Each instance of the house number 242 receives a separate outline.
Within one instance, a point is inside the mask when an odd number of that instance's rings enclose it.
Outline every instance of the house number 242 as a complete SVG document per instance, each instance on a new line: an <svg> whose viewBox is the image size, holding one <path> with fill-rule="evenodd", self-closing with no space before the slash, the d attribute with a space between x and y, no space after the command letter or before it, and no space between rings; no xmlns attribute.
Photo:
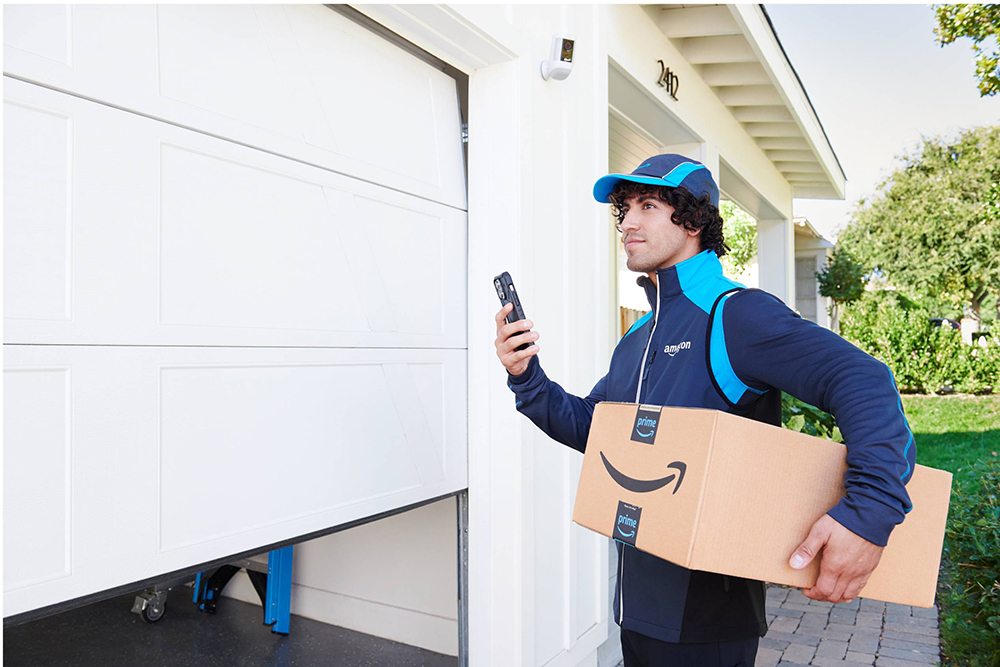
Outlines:
<svg viewBox="0 0 1000 667"><path fill-rule="evenodd" d="M677 100L677 94L679 87L679 79L677 75L673 73L667 68L662 60L658 60L661 69L659 77L656 84L666 89L671 98Z"/></svg>

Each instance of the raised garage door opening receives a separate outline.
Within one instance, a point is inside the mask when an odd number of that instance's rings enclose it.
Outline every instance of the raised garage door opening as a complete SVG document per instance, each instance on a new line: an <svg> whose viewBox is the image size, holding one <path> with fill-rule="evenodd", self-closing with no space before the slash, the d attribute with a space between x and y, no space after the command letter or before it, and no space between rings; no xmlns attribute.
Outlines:
<svg viewBox="0 0 1000 667"><path fill-rule="evenodd" d="M466 175L461 133L466 82L455 72L325 6L22 6L4 7L4 426L5 627L268 547L317 538L296 548L292 612L454 655L458 652L456 589L456 499L467 486ZM447 535L453 537L408 550L400 535ZM227 594L253 600L248 581L233 581ZM323 534L389 514L396 516L349 531Z"/></svg>

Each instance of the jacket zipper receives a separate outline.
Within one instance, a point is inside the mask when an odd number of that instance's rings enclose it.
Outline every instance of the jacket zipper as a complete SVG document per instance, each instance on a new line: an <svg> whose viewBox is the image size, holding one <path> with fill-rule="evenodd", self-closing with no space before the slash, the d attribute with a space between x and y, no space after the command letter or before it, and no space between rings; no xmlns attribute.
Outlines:
<svg viewBox="0 0 1000 667"><path fill-rule="evenodd" d="M639 380L638 381L635 402L640 403L641 390L645 379L647 357L652 340L658 321L658 317L661 306L659 298L660 289L659 282L657 278L657 293L654 317L654 322L644 353L642 362L640 366Z"/></svg>
<svg viewBox="0 0 1000 667"><path fill-rule="evenodd" d="M619 589L620 596L619 603L619 626L623 621L624 612L623 599L624 583L623 579L624 567L625 547L624 543L619 554L620 564Z"/></svg>
<svg viewBox="0 0 1000 667"><path fill-rule="evenodd" d="M645 381L648 376L650 368L655 358L657 351L656 349L653 349L647 361L644 369L642 375L642 381Z"/></svg>
<svg viewBox="0 0 1000 667"><path fill-rule="evenodd" d="M639 403L643 383L648 373L648 367L651 366L652 360L655 355L655 350L649 358L649 362L647 366L647 357L649 350L658 321L658 317L660 309L659 290L659 279L657 279L657 294L656 301L654 305L654 321L652 329L649 336L640 367L635 402ZM619 624L623 623L624 613L624 570L625 546L623 545L620 555L619 594Z"/></svg>

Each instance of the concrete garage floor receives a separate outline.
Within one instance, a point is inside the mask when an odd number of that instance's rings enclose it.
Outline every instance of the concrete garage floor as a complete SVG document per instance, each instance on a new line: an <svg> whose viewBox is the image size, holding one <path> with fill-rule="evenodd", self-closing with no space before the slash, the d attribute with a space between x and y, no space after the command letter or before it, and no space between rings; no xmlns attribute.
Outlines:
<svg viewBox="0 0 1000 667"><path fill-rule="evenodd" d="M292 615L289 636L274 635L264 624L261 607L229 598L221 600L215 615L198 612L190 597L192 589L184 587L171 590L164 616L154 624L147 624L131 611L134 594L111 599L3 630L3 664L9 667L217 667L375 667L457 667L456 658Z"/></svg>

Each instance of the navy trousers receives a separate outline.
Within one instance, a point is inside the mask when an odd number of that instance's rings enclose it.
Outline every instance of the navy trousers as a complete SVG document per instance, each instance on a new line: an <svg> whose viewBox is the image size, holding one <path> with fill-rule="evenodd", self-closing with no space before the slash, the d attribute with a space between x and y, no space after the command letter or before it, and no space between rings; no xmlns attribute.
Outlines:
<svg viewBox="0 0 1000 667"><path fill-rule="evenodd" d="M632 631L621 629L621 641L625 667L754 667L759 638L717 643L680 644L664 642Z"/></svg>

